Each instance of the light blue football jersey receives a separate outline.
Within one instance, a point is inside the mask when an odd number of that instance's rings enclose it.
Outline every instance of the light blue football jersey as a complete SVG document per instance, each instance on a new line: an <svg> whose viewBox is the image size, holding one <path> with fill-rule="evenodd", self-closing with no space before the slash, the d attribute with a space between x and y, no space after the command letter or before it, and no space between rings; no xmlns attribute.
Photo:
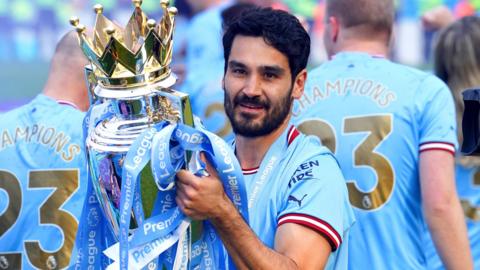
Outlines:
<svg viewBox="0 0 480 270"><path fill-rule="evenodd" d="M222 87L222 81L224 70L224 59L222 41L223 34L221 12L230 5L232 1L228 0L224 0L223 2L204 11L198 14L191 20L187 33L187 42L185 62L186 70L186 77L184 83L180 86L180 90L189 94L192 105L193 113L201 118L206 129L218 135L227 141L233 138L232 128L224 110L224 93Z"/></svg>
<svg viewBox="0 0 480 270"><path fill-rule="evenodd" d="M83 152L82 129L83 113L68 105L63 105L45 95L40 95L28 104L0 116L0 259L0 269L63 269L70 265L77 228L86 192L86 164Z"/></svg>
<svg viewBox="0 0 480 270"><path fill-rule="evenodd" d="M471 250L474 261L474 269L480 269L480 167L465 167L457 163L455 172L456 176L456 188L464 211L470 245ZM426 235L425 252L428 262L428 269L445 269L437 253L430 235L426 229Z"/></svg>
<svg viewBox="0 0 480 270"><path fill-rule="evenodd" d="M230 122L225 112L224 103L224 92L221 86L223 82L221 82L223 75L208 83L199 90L199 94L195 98L191 100L192 108L194 114L200 117L203 125L207 130L212 132L221 137L227 141L231 141L234 136Z"/></svg>
<svg viewBox="0 0 480 270"><path fill-rule="evenodd" d="M223 74L224 62L222 39L223 34L221 12L230 5L230 1L223 0L220 4L211 7L206 10L199 13L192 18L187 29L186 54L185 59L186 75L185 82L181 85L180 90L190 94L192 99L196 98L201 87Z"/></svg>
<svg viewBox="0 0 480 270"><path fill-rule="evenodd" d="M319 136L324 144L330 148L338 160L348 186L350 202L354 206L357 222L350 232L349 253L349 269L422 269L427 265L423 249L421 236L425 223L422 212L418 162L420 152L435 149L440 149L454 153L456 148L456 129L454 103L449 90L443 82L434 76L411 68L394 63L384 58L371 56L363 53L338 53L331 61L309 72L304 95L293 107L294 121L302 132Z"/></svg>
<svg viewBox="0 0 480 270"><path fill-rule="evenodd" d="M243 169L248 197L250 226L257 235L266 246L273 248L275 235L278 226L287 223L294 223L304 225L321 234L328 240L332 248L332 252L327 263L326 269L346 269L348 256L348 232L354 221L353 211L349 205L347 191L342 174L335 159L329 150L321 146L318 140L312 136L307 137L299 132L292 126L286 130L269 149L259 168Z"/></svg>

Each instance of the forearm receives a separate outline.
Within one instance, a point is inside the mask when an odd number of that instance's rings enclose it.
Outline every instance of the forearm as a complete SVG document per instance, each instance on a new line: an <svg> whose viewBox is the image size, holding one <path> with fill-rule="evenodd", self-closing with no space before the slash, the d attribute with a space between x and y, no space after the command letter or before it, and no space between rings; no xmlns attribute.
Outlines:
<svg viewBox="0 0 480 270"><path fill-rule="evenodd" d="M211 220L222 240L230 255L239 269L298 269L297 265L292 259L269 248L263 244L245 222L234 206L230 204L224 211L225 215Z"/></svg>
<svg viewBox="0 0 480 270"><path fill-rule="evenodd" d="M426 219L434 242L438 253L447 269L473 269L471 254L468 242L464 217L456 191L454 179L453 155L443 151L438 150L422 152L420 156L420 174L423 206Z"/></svg>
<svg viewBox="0 0 480 270"><path fill-rule="evenodd" d="M331 252L331 246L327 239L316 231L298 224L290 223L285 223L278 227L275 233L275 248L271 249L264 245L248 225L223 190L223 186L216 176L198 177L188 171L182 170L177 173L177 191L176 202L183 213L194 220L200 220L209 219L212 223L232 258L239 269L322 269L325 265ZM298 239L303 239L302 243L298 243Z"/></svg>
<svg viewBox="0 0 480 270"><path fill-rule="evenodd" d="M450 200L441 203L435 206L433 205L425 207L425 214L430 231L438 253L444 264L447 269L473 269L471 254L467 237L465 221L461 207L457 196L451 196Z"/></svg>

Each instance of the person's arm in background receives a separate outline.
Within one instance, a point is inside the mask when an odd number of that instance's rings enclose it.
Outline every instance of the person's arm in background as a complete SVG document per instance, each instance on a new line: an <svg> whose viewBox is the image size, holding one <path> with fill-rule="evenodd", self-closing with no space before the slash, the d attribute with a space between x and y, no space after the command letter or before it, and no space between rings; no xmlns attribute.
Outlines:
<svg viewBox="0 0 480 270"><path fill-rule="evenodd" d="M421 18L422 20L423 25L426 29L435 31L443 28L454 22L456 20L454 15L447 6L442 5L437 7L436 7L429 10L424 13Z"/></svg>
<svg viewBox="0 0 480 270"><path fill-rule="evenodd" d="M427 223L439 256L447 269L463 269L461 270L473 269L471 253L467 236L466 227L463 213L456 190L454 176L454 156L449 152L441 150L428 150L420 153L420 179L423 208Z"/></svg>

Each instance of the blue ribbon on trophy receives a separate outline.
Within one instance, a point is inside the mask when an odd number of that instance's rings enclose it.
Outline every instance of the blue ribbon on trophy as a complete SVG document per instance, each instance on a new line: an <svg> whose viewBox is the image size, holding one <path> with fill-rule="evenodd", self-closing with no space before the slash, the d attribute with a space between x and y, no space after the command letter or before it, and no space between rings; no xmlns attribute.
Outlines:
<svg viewBox="0 0 480 270"><path fill-rule="evenodd" d="M124 174L122 178L122 199L127 198L120 203L120 209L128 214L128 210L132 207L133 197L128 195L135 188L135 184L138 180L138 174L149 161L150 156L145 154L151 148L152 165L156 173L155 178L157 185L163 187L172 186L176 171L183 167L185 159L181 156L171 160L172 153L176 152L171 150L172 142L177 142L182 150L178 152L184 154L186 150L205 153L208 159L216 169L230 199L235 202L239 210L248 222L248 203L240 167L230 147L221 139L208 131L195 129L182 124L172 125L162 126L144 131L132 146L124 163ZM130 269L137 269L144 266L173 245L187 227L180 226L182 223L188 225L189 220L172 201L168 210L161 214L150 217L134 232L128 241L128 218L124 217L126 222L121 221L120 230L125 229L124 238L120 237L120 243L115 245L106 251L106 255L118 263L119 259L122 264L128 265ZM200 249L211 248L214 244L207 235L203 235L202 241L197 244ZM174 193L167 191L159 191L160 201L164 200L166 196L174 196ZM154 209L164 205L156 204ZM197 173L205 169L203 165ZM120 260L117 252L120 248ZM212 228L210 224L206 227Z"/></svg>
<svg viewBox="0 0 480 270"><path fill-rule="evenodd" d="M173 125L162 122L144 131L135 141L128 152L123 167L120 208L125 213L120 215L120 231L125 230L124 238L120 233L120 242L112 246L105 251L106 255L115 262L109 267L118 267L126 269L141 269L178 242L181 235L189 225L189 221L176 205L174 198L175 194L174 190L166 188L173 185L176 171L183 167L185 151L204 152L217 171L228 195L248 222L248 203L240 167L230 147L219 137L205 130L195 129L182 124ZM153 210L154 214L144 222L129 236L129 213L134 206L135 188L138 183L138 176L140 172L147 164L151 157L156 184L161 187ZM193 250L199 251L191 262L191 266L200 266L207 263L213 264L220 259L213 249L217 237L211 225L206 222L201 240L194 245ZM101 245L106 221L98 217L95 226L80 226L81 230L86 228L90 229L85 235L102 232L95 240L95 247L102 248L106 245ZM89 198L82 216L81 224L85 225L85 221L92 225L88 214L99 209L98 203L93 205ZM80 237L76 239L82 254L91 248L91 243ZM95 196L90 179L88 197L95 201ZM197 159L199 166L198 174L205 169L204 164ZM88 261L79 262L80 270L89 265ZM159 265L171 266L166 269L173 269L173 265L160 261ZM98 262L97 266L105 266L105 260ZM204 259L206 253L211 257L210 261ZM110 240L103 239L104 244L112 241L109 236ZM182 260L181 256L176 255L176 261ZM103 117L110 114L107 109ZM93 120L98 123L104 119ZM214 268L220 269L222 265L218 265Z"/></svg>
<svg viewBox="0 0 480 270"><path fill-rule="evenodd" d="M109 264L109 259L99 255L106 249L106 243L115 241L115 238L110 230L106 221L100 204L93 188L93 184L91 174L88 174L87 185L87 194L79 224L75 245L77 249L77 257L74 270L87 269L105 269ZM113 113L108 102L101 104L97 101L96 106L91 106L84 119L83 124L83 137L87 138L89 130L93 129L96 125L104 119L109 118ZM91 166L87 163L87 167Z"/></svg>
<svg viewBox="0 0 480 270"><path fill-rule="evenodd" d="M103 8L96 4L94 8L97 15L93 40L86 36L86 27L80 24L78 18L72 18L70 22L77 30L81 47L91 64L86 69L92 104L84 123L89 173L87 197L80 222L76 244L79 254L75 269L164 269L224 269L226 256L225 251L213 227L207 220L202 223L200 235L194 236L192 227L197 225L182 213L175 202L175 173L185 167L200 177L206 174L205 165L198 156L202 152L218 173L226 193L248 223L248 204L241 169L229 145L215 135L203 129L200 124L195 123L191 111L188 95L170 89L177 79L167 66L171 61L175 8L168 6L168 0L161 0L163 15L158 25L141 11L141 0L134 0L135 10L124 30L103 16ZM102 251L107 256L99 256Z"/></svg>

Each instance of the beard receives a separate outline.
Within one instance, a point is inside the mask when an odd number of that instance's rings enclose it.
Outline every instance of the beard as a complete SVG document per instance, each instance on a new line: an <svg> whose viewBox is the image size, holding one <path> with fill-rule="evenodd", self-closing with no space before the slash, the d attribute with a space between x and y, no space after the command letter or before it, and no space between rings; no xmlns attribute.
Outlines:
<svg viewBox="0 0 480 270"><path fill-rule="evenodd" d="M276 103L273 103L266 98L261 98L260 96L250 97L246 96L243 92L239 92L233 100L224 87L224 101L225 111L231 123L234 133L246 137L257 137L269 134L278 128L285 120L289 115L293 101L291 95L293 88L290 88L287 94ZM235 113L235 109L242 105L246 105L256 107L260 107L266 111L266 115L261 119L255 119L255 117L248 114L239 112Z"/></svg>

